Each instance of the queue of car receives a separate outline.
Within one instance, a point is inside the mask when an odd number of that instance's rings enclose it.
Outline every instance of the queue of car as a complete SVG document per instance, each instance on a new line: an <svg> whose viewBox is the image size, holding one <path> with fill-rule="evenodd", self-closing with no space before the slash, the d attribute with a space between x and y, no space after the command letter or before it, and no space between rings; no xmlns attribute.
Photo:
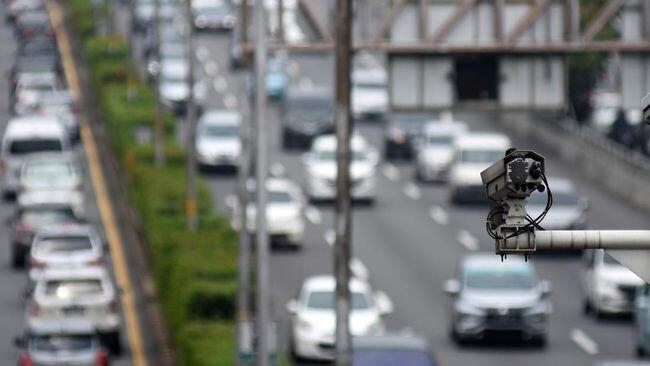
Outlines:
<svg viewBox="0 0 650 366"><path fill-rule="evenodd" d="M87 222L83 171L78 160L76 144L80 135L76 104L64 81L60 65L60 58L50 19L43 0L7 0L6 5L7 20L13 23L17 47L15 62L10 71L9 119L3 134L0 147L0 182L4 200L14 200L15 210L8 227L11 242L9 264L13 269L26 271L24 332L14 339L19 351L18 365L79 365L108 366L112 354L121 353L121 318L117 291L105 262L106 250L101 236L92 224Z"/></svg>

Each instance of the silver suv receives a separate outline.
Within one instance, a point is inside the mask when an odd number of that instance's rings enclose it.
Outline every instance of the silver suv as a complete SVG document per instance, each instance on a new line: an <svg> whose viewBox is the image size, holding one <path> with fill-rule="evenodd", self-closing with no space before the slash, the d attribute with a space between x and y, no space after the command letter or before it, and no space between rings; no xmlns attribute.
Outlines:
<svg viewBox="0 0 650 366"><path fill-rule="evenodd" d="M521 258L513 257L501 262L498 256L491 254L477 254L465 257L461 264L458 278L449 280L445 283L445 291L453 297L453 309L451 329L451 335L454 341L461 343L470 340L487 340L491 335L506 334L516 334L526 341L530 341L541 347L545 346L548 332L548 316L551 310L551 304L547 299L550 292L550 282L537 280L533 265Z"/></svg>

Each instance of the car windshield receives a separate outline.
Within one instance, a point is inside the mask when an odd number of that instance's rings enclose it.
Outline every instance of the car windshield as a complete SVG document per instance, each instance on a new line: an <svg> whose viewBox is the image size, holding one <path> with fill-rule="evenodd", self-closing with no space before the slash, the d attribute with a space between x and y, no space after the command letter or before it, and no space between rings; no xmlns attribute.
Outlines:
<svg viewBox="0 0 650 366"><path fill-rule="evenodd" d="M326 310L334 309L334 299L335 295L334 292L328 291L317 291L310 293L307 302L307 307L313 309L321 309ZM357 292L351 292L352 306L352 310L361 310L369 308L371 305L367 298L364 294Z"/></svg>
<svg viewBox="0 0 650 366"><path fill-rule="evenodd" d="M434 365L431 358L428 353L420 351L402 350L388 350L375 349L371 350L354 350L352 357L352 366L393 366L397 365L402 366L432 366Z"/></svg>
<svg viewBox="0 0 650 366"><path fill-rule="evenodd" d="M93 336L83 334L81 335L32 335L29 342L30 348L41 351L78 351L87 350L93 347Z"/></svg>
<svg viewBox="0 0 650 366"><path fill-rule="evenodd" d="M492 163L499 160L503 158L505 152L501 150L468 149L462 151L461 154L460 161L466 163Z"/></svg>
<svg viewBox="0 0 650 366"><path fill-rule="evenodd" d="M50 179L55 177L72 176L74 173L73 165L66 161L46 160L36 160L34 161L30 161L25 165L24 172L24 178L31 180L32 179Z"/></svg>
<svg viewBox="0 0 650 366"><path fill-rule="evenodd" d="M527 268L471 268L466 270L465 279L465 283L468 288L475 290L526 290L531 289L535 286L534 273Z"/></svg>
<svg viewBox="0 0 650 366"><path fill-rule="evenodd" d="M560 192L552 191L553 201L553 206L578 206L578 198L575 193L571 192ZM547 197L546 191L541 193L537 192L532 194L528 200L528 204L537 206L538 205L542 206L546 205ZM552 183L550 185L552 188Z"/></svg>
<svg viewBox="0 0 650 366"><path fill-rule="evenodd" d="M37 241L34 251L39 254L62 254L80 251L84 251L92 249L92 246L90 238L86 236L65 236L61 237L50 237Z"/></svg>
<svg viewBox="0 0 650 366"><path fill-rule="evenodd" d="M45 294L61 299L71 299L101 294L103 290L101 281L97 279L81 279L77 280L69 279L64 280L51 280L46 283Z"/></svg>
<svg viewBox="0 0 650 366"><path fill-rule="evenodd" d="M430 145L451 145L453 142L453 136L447 135L431 135L429 136L428 136L426 142Z"/></svg>
<svg viewBox="0 0 650 366"><path fill-rule="evenodd" d="M604 252L604 256L603 260L604 264L612 266L622 266L618 261L608 254Z"/></svg>
<svg viewBox="0 0 650 366"><path fill-rule="evenodd" d="M39 227L58 223L75 221L75 217L71 208L61 208L57 209L51 208L35 208L33 209L27 209L22 212L21 217L22 222L27 225Z"/></svg>
<svg viewBox="0 0 650 366"><path fill-rule="evenodd" d="M287 106L289 110L316 111L329 111L333 108L332 101L327 98L308 97L295 97L287 99Z"/></svg>
<svg viewBox="0 0 650 366"><path fill-rule="evenodd" d="M325 161L336 161L336 150L320 150L316 155L318 160ZM362 161L367 159L367 155L365 151L361 150L353 150L351 159L354 161Z"/></svg>
<svg viewBox="0 0 650 366"><path fill-rule="evenodd" d="M289 203L294 202L293 197L287 191L275 190L268 190L267 195L268 193L268 203ZM249 202L256 202L256 192L251 192L249 196Z"/></svg>
<svg viewBox="0 0 650 366"><path fill-rule="evenodd" d="M9 149L10 154L19 155L40 152L59 151L63 151L62 145L60 140L56 139L43 139L35 140L29 139L31 140L15 140L11 142Z"/></svg>
<svg viewBox="0 0 650 366"><path fill-rule="evenodd" d="M208 125L203 128L203 134L209 137L235 137L239 136L239 129L237 125Z"/></svg>

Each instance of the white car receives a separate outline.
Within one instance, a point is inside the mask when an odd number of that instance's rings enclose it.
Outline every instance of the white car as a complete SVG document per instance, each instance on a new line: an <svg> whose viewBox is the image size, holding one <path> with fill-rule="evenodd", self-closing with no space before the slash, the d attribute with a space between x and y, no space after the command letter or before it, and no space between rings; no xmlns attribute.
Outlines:
<svg viewBox="0 0 650 366"><path fill-rule="evenodd" d="M101 267L90 267L79 269L50 269L43 271L36 282L29 304L26 310L26 321L28 325L46 321L59 320L74 321L87 320L92 322L100 335L111 350L116 353L120 353L120 321L119 306L114 287L105 269Z"/></svg>
<svg viewBox="0 0 650 366"><path fill-rule="evenodd" d="M424 129L423 134L416 143L416 150L415 173L417 180L426 182L435 181L443 182L447 181L454 155L454 142L460 136L466 133L467 127L464 123L454 122L443 122L435 121L427 124Z"/></svg>
<svg viewBox="0 0 650 366"><path fill-rule="evenodd" d="M15 96L14 112L20 116L31 112L38 104L42 94L55 92L60 89L60 84L57 75L54 73L40 73L36 74L20 74L16 83Z"/></svg>
<svg viewBox="0 0 650 366"><path fill-rule="evenodd" d="M455 142L454 147L454 162L451 169L449 177L449 183L451 194L451 200L458 203L475 202L483 202L487 201L486 191L481 179L480 173L495 162L503 158L507 149L511 147L511 143L508 137L502 134L494 133L470 133L459 137Z"/></svg>
<svg viewBox="0 0 650 366"><path fill-rule="evenodd" d="M299 293L298 298L288 302L287 309L290 315L290 345L292 356L297 359L333 360L336 322L335 315L335 291L336 283L334 277L329 275L310 277L305 281ZM352 336L377 335L384 333L385 327L382 317L392 312L392 303L384 293L380 292L375 293L367 283L358 279L352 279L349 284L351 296L350 329Z"/></svg>
<svg viewBox="0 0 650 366"><path fill-rule="evenodd" d="M336 181L337 173L336 150L337 143L335 135L325 135L316 138L313 142L311 150L303 156L303 161L306 167L307 174L306 191L309 198L313 200L333 200L336 196ZM376 168L379 160L378 151L359 135L353 135L351 141L351 161L350 165L351 195L354 200L373 202L376 196Z"/></svg>
<svg viewBox="0 0 650 366"><path fill-rule="evenodd" d="M72 154L58 153L41 153L29 156L25 161L20 171L19 181L21 194L28 192L45 191L51 194L70 193L75 193L79 195L79 199L83 200L83 179L79 171L79 167L75 158Z"/></svg>
<svg viewBox="0 0 650 366"><path fill-rule="evenodd" d="M592 108L591 119L590 121L592 126L597 129L602 131L607 132L616 119L618 112L622 106L622 98L619 93L613 92L600 91L592 94L591 99Z"/></svg>
<svg viewBox="0 0 650 366"><path fill-rule="evenodd" d="M177 114L184 114L186 111L189 94L188 80L189 64L187 60L173 59L171 60L162 60L160 68L160 83L159 87L161 102ZM194 85L193 94L195 102L199 105L202 105L207 92L207 87L203 79L200 78L197 73Z"/></svg>
<svg viewBox="0 0 650 366"><path fill-rule="evenodd" d="M588 314L593 314L597 317L607 314L630 314L634 309L634 301L637 288L643 284L643 280L608 254L603 250L589 250L584 252L582 276L582 280L584 299L584 311Z"/></svg>
<svg viewBox="0 0 650 366"><path fill-rule="evenodd" d="M70 146L68 134L65 128L56 117L36 116L25 116L11 119L5 129L0 152L0 170L3 174L3 192L6 196L15 194L19 189L19 182L20 172L25 158L30 154L44 152L61 152L68 151Z"/></svg>
<svg viewBox="0 0 650 366"><path fill-rule="evenodd" d="M587 219L588 203L587 199L579 196L575 189L574 185L569 179L561 177L549 177L548 182L553 198L553 205L545 217L541 224L546 230L585 230L587 227ZM528 199L526 207L528 213L530 217L535 218L544 212L547 201L547 191L543 192L534 192Z"/></svg>
<svg viewBox="0 0 650 366"><path fill-rule="evenodd" d="M388 110L388 99L387 74L385 70L380 68L368 69L359 69L353 71L352 78L351 104L352 114L355 119L373 118L376 119L383 118Z"/></svg>
<svg viewBox="0 0 650 366"><path fill-rule="evenodd" d="M238 111L218 110L209 110L204 113L198 121L195 142L197 154L197 160L201 167L239 167L242 149L240 138L241 115Z"/></svg>
<svg viewBox="0 0 650 366"><path fill-rule="evenodd" d="M36 281L45 270L52 269L65 269L89 267L102 265L103 251L103 243L97 232L91 226L85 225L59 225L42 229L37 232L31 246L29 264L29 276L31 281Z"/></svg>
<svg viewBox="0 0 650 366"><path fill-rule="evenodd" d="M266 183L268 201L266 207L267 229L272 243L289 245L295 248L299 248L302 244L305 229L304 216L305 205L303 196L299 187L289 180L276 178L269 178ZM255 193L254 184L248 184L252 188L251 196L247 210L247 226L249 232L254 233L256 229L256 214ZM235 205L235 220L241 216L241 210Z"/></svg>

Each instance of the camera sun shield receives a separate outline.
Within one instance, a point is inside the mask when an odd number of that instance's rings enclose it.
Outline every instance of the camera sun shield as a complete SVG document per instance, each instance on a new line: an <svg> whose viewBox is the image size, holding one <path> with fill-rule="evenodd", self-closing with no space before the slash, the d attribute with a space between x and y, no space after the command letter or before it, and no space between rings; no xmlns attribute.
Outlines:
<svg viewBox="0 0 650 366"><path fill-rule="evenodd" d="M483 183L486 187L488 198L495 202L500 202L506 199L512 199L517 198L522 199L526 198L533 192L539 189L542 184L542 176L544 172L544 158L533 151L510 149L504 158L481 172L481 176Z"/></svg>

